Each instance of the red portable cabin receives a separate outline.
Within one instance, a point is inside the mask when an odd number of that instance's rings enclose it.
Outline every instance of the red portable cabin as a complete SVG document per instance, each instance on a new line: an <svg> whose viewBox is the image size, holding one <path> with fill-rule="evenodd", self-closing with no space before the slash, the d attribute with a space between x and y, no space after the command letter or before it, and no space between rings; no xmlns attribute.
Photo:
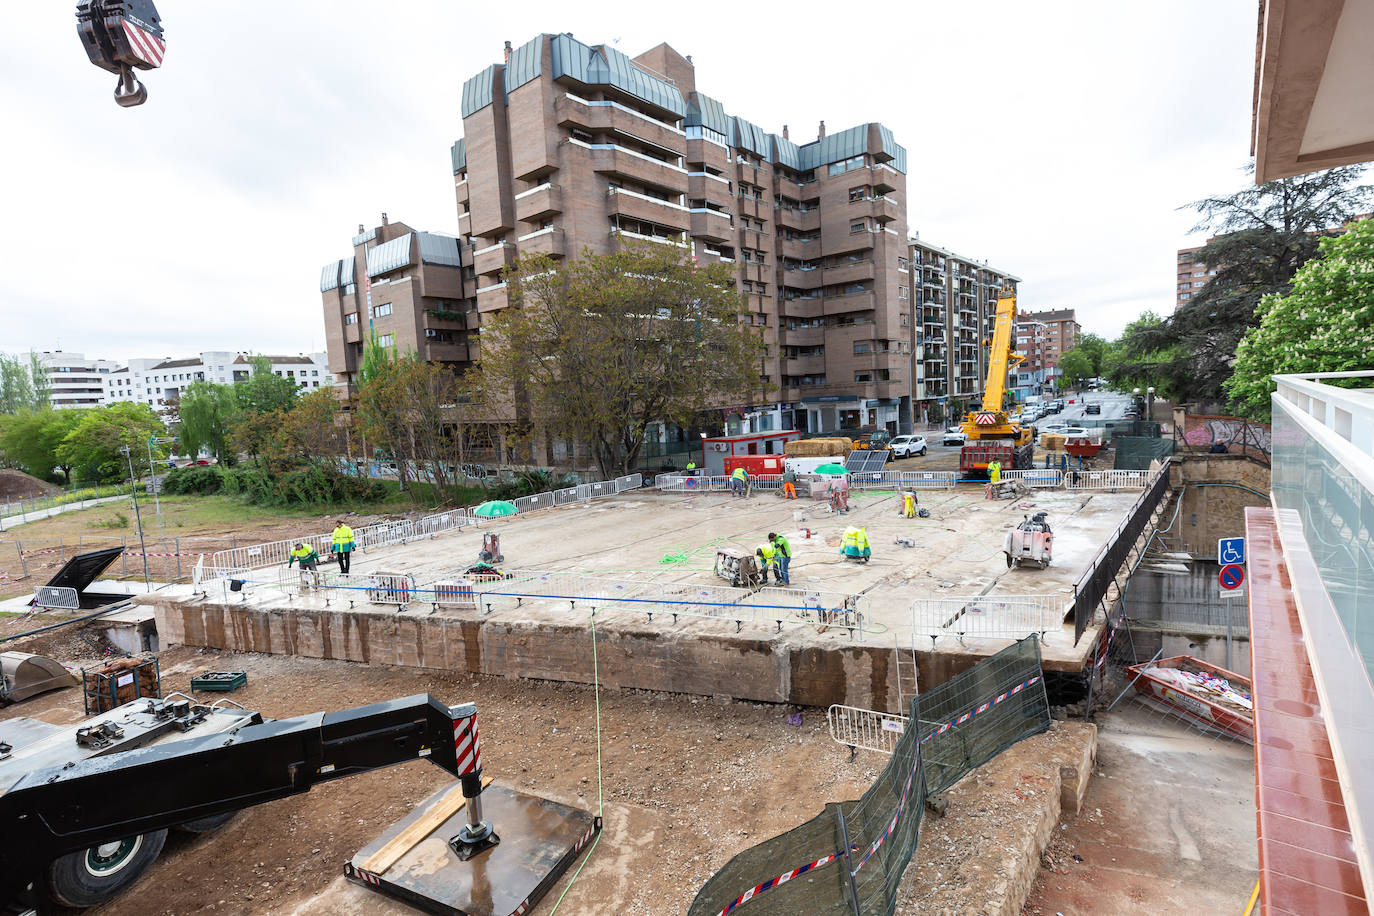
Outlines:
<svg viewBox="0 0 1374 916"><path fill-rule="evenodd" d="M755 471L752 466L744 465L748 473L782 473L782 460L785 443L801 438L797 430L783 430L733 436L727 436L704 439L702 458L699 463L702 474L713 476L727 475L733 469L733 465L727 470L725 463L726 459L740 457L775 457L778 462L776 470Z"/></svg>
<svg viewBox="0 0 1374 916"><path fill-rule="evenodd" d="M729 476L737 467L742 467L750 476L769 475L781 475L784 470L783 464L785 456L779 455L749 455L731 456L723 458L723 473Z"/></svg>

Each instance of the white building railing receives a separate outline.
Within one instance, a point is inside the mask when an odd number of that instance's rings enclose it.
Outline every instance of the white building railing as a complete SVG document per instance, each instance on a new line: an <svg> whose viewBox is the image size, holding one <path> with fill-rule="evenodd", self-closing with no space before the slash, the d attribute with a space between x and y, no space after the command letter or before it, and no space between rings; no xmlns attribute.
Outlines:
<svg viewBox="0 0 1374 916"><path fill-rule="evenodd" d="M912 626L914 635L930 637L933 642L943 637L1020 639L1032 634L1039 634L1043 643L1063 631L1064 620L1068 609L1062 597L1047 595L1013 595L991 594L975 596L947 596L920 598L912 602Z"/></svg>

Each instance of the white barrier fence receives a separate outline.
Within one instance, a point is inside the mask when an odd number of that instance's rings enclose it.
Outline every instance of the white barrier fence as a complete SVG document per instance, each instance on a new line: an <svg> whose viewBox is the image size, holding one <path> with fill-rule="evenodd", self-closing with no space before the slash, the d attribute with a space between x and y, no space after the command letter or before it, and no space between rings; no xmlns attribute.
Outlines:
<svg viewBox="0 0 1374 916"><path fill-rule="evenodd" d="M1091 490L1145 489L1152 479L1149 470L1127 470L1106 469L1102 470L1070 470L1065 473L1063 487L1070 490Z"/></svg>
<svg viewBox="0 0 1374 916"><path fill-rule="evenodd" d="M1032 634L1039 634L1043 643L1061 633L1068 608L1062 597L1046 595L983 595L966 597L946 596L916 599L912 605L912 626L914 636L928 636L934 641L942 637L1020 639Z"/></svg>
<svg viewBox="0 0 1374 916"><path fill-rule="evenodd" d="M827 717L831 737L834 741L851 749L860 748L891 755L910 721L907 716L881 712L836 704L829 707Z"/></svg>
<svg viewBox="0 0 1374 916"><path fill-rule="evenodd" d="M1056 469L1030 469L1026 470L1001 471L1000 476L1002 480L1019 480L1032 488L1058 488L1063 486L1063 472Z"/></svg>
<svg viewBox="0 0 1374 916"><path fill-rule="evenodd" d="M71 587L51 586L40 586L35 589L33 605L40 608L49 609L75 610L80 608L79 596L77 590Z"/></svg>

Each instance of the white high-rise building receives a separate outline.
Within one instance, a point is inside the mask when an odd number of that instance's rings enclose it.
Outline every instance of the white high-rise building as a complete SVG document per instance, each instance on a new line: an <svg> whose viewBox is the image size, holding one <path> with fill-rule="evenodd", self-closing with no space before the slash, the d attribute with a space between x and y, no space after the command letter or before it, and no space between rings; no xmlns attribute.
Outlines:
<svg viewBox="0 0 1374 916"><path fill-rule="evenodd" d="M59 351L40 352L39 358L46 372L49 394L49 403L54 409L92 407L99 406L104 403L105 382L112 373L120 369L120 364L115 361L86 359L83 354Z"/></svg>
<svg viewBox="0 0 1374 916"><path fill-rule="evenodd" d="M132 359L127 366L105 376L104 403L134 401L159 409L175 404L184 388L195 381L229 384L250 377L254 354L226 351L204 351L195 358L181 359ZM328 370L326 352L290 356L267 356L276 375L291 378L302 391L333 387L334 377Z"/></svg>

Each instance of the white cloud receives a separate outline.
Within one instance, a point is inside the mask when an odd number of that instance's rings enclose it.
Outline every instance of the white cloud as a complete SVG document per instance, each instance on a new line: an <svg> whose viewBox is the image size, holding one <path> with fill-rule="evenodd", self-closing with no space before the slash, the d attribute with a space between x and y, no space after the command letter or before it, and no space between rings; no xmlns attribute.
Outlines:
<svg viewBox="0 0 1374 916"><path fill-rule="evenodd" d="M160 0L169 47L164 68L143 75L151 96L142 108L120 110L110 97L116 77L88 65L76 35L72 3L27 4L10 11L8 28L27 37L0 58L0 89L10 106L0 242L6 266L0 285L0 350L63 348L111 358L188 354L213 347L292 352L324 346L317 280L321 263L345 255L358 222L374 226L382 210L419 228L457 232L447 147L462 132L457 105L462 81L542 29L610 43L633 55L664 40L695 59L699 88L723 101L728 111L805 143L823 118L831 131L867 120L882 120L908 149L910 225L926 239L1020 274L1025 308L1076 307L1086 328L1114 335L1144 307L1167 313L1174 302L1173 260L1194 220L1179 205L1245 185L1254 33L1253 2L1161 3L1149 7L1063 3L898 4L876 7L854 20L832 4L753 8L745 20L679 7L526 3L519 7L431 2L204 3Z"/></svg>

